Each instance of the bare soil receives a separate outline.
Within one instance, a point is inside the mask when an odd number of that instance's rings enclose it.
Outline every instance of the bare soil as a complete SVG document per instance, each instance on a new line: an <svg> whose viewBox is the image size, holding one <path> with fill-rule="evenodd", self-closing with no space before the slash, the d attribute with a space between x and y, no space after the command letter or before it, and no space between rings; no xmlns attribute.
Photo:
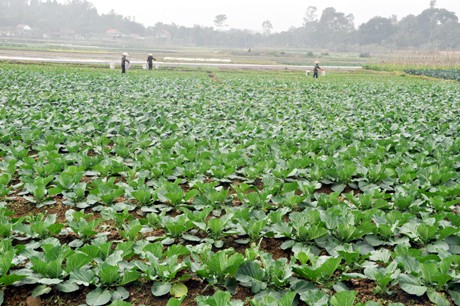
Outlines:
<svg viewBox="0 0 460 306"><path fill-rule="evenodd" d="M5 300L3 305L20 306L43 306L76 305L85 304L86 294L94 288L83 287L77 292L66 294L53 289L50 293L42 296L38 299L32 299L30 295L35 286L22 286L18 287L8 286L5 290ZM392 294L376 294L375 282L367 280L353 280L346 283L350 290L358 291L357 301L364 303L368 301L375 301L385 305L398 302L407 305L418 306L433 305L426 296L418 297L407 294L398 287L391 288ZM15 213L13 217L20 217L42 213L57 215L57 222L65 223L65 213L71 207L65 206L57 197L55 205L36 208L34 204L27 201L20 196L16 196L13 201L8 202L8 207ZM157 306L165 305L170 297L156 297L151 294L151 283L136 283L128 285L126 289L130 292L130 296L126 301L136 305L147 305ZM198 279L191 278L184 283L189 291L182 305L187 306L198 305L195 301L196 297L202 295L211 295L220 288L212 287ZM282 250L280 247L284 240L271 238L265 238L260 241L261 250L272 254L274 260L281 258L289 258L294 254L289 250ZM248 245L234 243L234 237L226 237L224 248L232 248L243 254ZM233 298L245 301L254 297L248 288L238 286L237 291ZM333 191L326 185L319 192L328 194ZM71 241L74 237L59 237L61 241ZM88 213L92 213L96 216L100 214L89 209ZM122 238L115 231L112 237ZM156 235L163 235L161 229ZM260 181L257 188L262 188ZM306 304L300 302L301 306Z"/></svg>

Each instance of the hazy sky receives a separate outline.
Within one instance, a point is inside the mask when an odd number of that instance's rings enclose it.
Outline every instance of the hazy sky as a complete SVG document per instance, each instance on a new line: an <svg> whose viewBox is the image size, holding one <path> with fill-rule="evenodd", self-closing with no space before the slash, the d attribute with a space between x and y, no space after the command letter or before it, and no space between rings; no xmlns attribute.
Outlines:
<svg viewBox="0 0 460 306"><path fill-rule="evenodd" d="M418 14L429 7L430 0L279 0L168 0L164 1L154 0L89 0L95 6L99 13L107 13L113 8L117 14L135 17L136 21L148 26L161 22L168 24L173 23L189 27L196 25L207 26L214 26L213 22L216 15L223 14L227 16L227 28L247 29L261 31L263 22L269 19L275 32L286 30L293 26L301 26L307 7L314 6L318 8L318 17L324 8L333 7L338 11L346 14L353 14L355 18L355 27L375 16L388 17L394 14L400 19L410 14ZM437 0L436 8L444 8L455 12L460 19L460 0Z"/></svg>

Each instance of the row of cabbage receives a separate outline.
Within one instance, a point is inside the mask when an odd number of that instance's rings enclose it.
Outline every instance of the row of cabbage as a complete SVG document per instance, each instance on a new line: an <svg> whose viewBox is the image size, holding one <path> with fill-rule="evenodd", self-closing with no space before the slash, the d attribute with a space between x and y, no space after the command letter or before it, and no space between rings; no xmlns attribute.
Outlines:
<svg viewBox="0 0 460 306"><path fill-rule="evenodd" d="M443 79L450 80L460 81L460 69L408 69L404 71L409 74L416 75L420 75Z"/></svg>
<svg viewBox="0 0 460 306"><path fill-rule="evenodd" d="M338 203L331 207L311 207L298 211L282 208L269 211L237 207L192 209L183 205L176 217L166 214L172 208L165 205L157 205L143 217L135 218L126 210L117 212L114 208L103 210L100 218L78 211L68 209L64 223L57 222L54 214L11 218L13 213L6 208L0 209L2 243L0 247L3 255L0 261L1 285L36 285L32 294L37 296L49 293L52 289L67 293L77 291L84 287L93 288L86 296L87 305L104 305L113 301L113 306L130 297L126 286L135 282L151 284L151 291L154 296L172 295L171 303L185 298L188 290L185 282L197 277L209 285L234 293L238 285L249 288L255 295L251 305L268 305L284 296L290 306L296 297L310 305L353 305L357 293L348 289L347 283L353 279L371 280L376 283L375 294L389 294L398 286L408 294L419 296L426 294L433 303L444 305L450 304L443 293L448 292L453 300L458 302L457 284L460 279L458 268L460 261L460 240L457 235L459 219L450 213L438 214L436 218L425 215L419 218L410 213L395 211L388 213L382 209L350 210L348 204ZM270 251L261 248L262 239L283 241L280 249L289 250L290 257L274 258ZM247 245L243 254L229 246L235 243ZM213 297L200 297L204 304L204 300Z"/></svg>
<svg viewBox="0 0 460 306"><path fill-rule="evenodd" d="M121 304L129 298L123 286L138 282L151 284L153 295L173 295L171 306L185 297L187 279L198 278L216 289L216 296L198 298L199 305L214 305L216 299L228 304L237 287L249 287L254 295L251 305L275 305L282 295L287 306L299 299L309 305L352 305L358 292L349 289L353 279L370 281L383 300L399 289L412 296L425 296L434 303L446 306L452 301L458 304L459 256L458 218L460 151L458 116L460 91L458 86L403 79L330 78L314 82L271 74L250 76L222 73L217 81L205 74L179 75L163 72L154 76L139 72L124 78L102 71L6 66L0 72L5 85L0 91L0 184L2 253L6 253L0 268L1 286L37 284L34 295L41 295L57 289L64 292L79 291L82 286L92 288L86 299L89 305ZM44 213L37 216L14 217L14 207L19 204L41 208ZM68 209L64 221L57 222L55 215L46 215L46 208L62 204ZM284 257L273 259L275 251L262 248L264 241L275 241L285 253ZM244 250L237 252L234 245L242 245Z"/></svg>

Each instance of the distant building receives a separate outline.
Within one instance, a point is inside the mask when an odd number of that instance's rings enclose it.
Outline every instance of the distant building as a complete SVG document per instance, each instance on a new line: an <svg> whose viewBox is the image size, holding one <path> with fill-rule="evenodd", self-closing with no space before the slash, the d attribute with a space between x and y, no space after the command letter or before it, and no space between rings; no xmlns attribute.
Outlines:
<svg viewBox="0 0 460 306"><path fill-rule="evenodd" d="M11 37L15 35L16 30L11 27L10 27L4 26L6 27L0 27L0 37Z"/></svg>
<svg viewBox="0 0 460 306"><path fill-rule="evenodd" d="M69 40L80 40L84 38L76 32L75 30L69 29L64 29L59 32L59 37L60 39Z"/></svg>
<svg viewBox="0 0 460 306"><path fill-rule="evenodd" d="M141 36L137 34L130 34L129 37L130 39L139 40L145 40L145 37Z"/></svg>
<svg viewBox="0 0 460 306"><path fill-rule="evenodd" d="M172 35L171 34L169 31L162 29L161 29L155 33L155 38L158 39L166 41L168 41L170 40Z"/></svg>
<svg viewBox="0 0 460 306"><path fill-rule="evenodd" d="M121 32L116 29L108 29L106 32L106 36L112 38L120 38L122 36Z"/></svg>
<svg viewBox="0 0 460 306"><path fill-rule="evenodd" d="M25 24L20 24L16 26L16 29L20 31L31 31L32 29L29 25Z"/></svg>
<svg viewBox="0 0 460 306"><path fill-rule="evenodd" d="M20 24L16 26L16 31L15 31L17 36L29 36L31 34L32 30L32 29L29 25L25 24Z"/></svg>

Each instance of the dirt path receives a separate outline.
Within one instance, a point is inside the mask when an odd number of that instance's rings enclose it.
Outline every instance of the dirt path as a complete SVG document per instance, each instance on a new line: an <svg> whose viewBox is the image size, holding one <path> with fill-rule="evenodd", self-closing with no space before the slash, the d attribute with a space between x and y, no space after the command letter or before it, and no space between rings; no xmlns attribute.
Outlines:
<svg viewBox="0 0 460 306"><path fill-rule="evenodd" d="M0 61L25 62L52 63L79 64L95 64L106 65L109 67L119 67L120 59L113 54L99 54L58 53L40 52L31 54L25 52L17 54L12 54L3 50L0 53ZM186 66L191 67L210 67L234 69L261 70L288 70L303 71L312 69L312 65L279 65L257 64L250 64L232 63L224 62L220 63L212 62L189 62L159 61L155 63L157 68L166 67L182 67ZM362 67L352 66L322 66L326 70L343 70L345 71L362 69ZM142 67L147 63L143 60L138 60L133 58L130 63L135 66Z"/></svg>

